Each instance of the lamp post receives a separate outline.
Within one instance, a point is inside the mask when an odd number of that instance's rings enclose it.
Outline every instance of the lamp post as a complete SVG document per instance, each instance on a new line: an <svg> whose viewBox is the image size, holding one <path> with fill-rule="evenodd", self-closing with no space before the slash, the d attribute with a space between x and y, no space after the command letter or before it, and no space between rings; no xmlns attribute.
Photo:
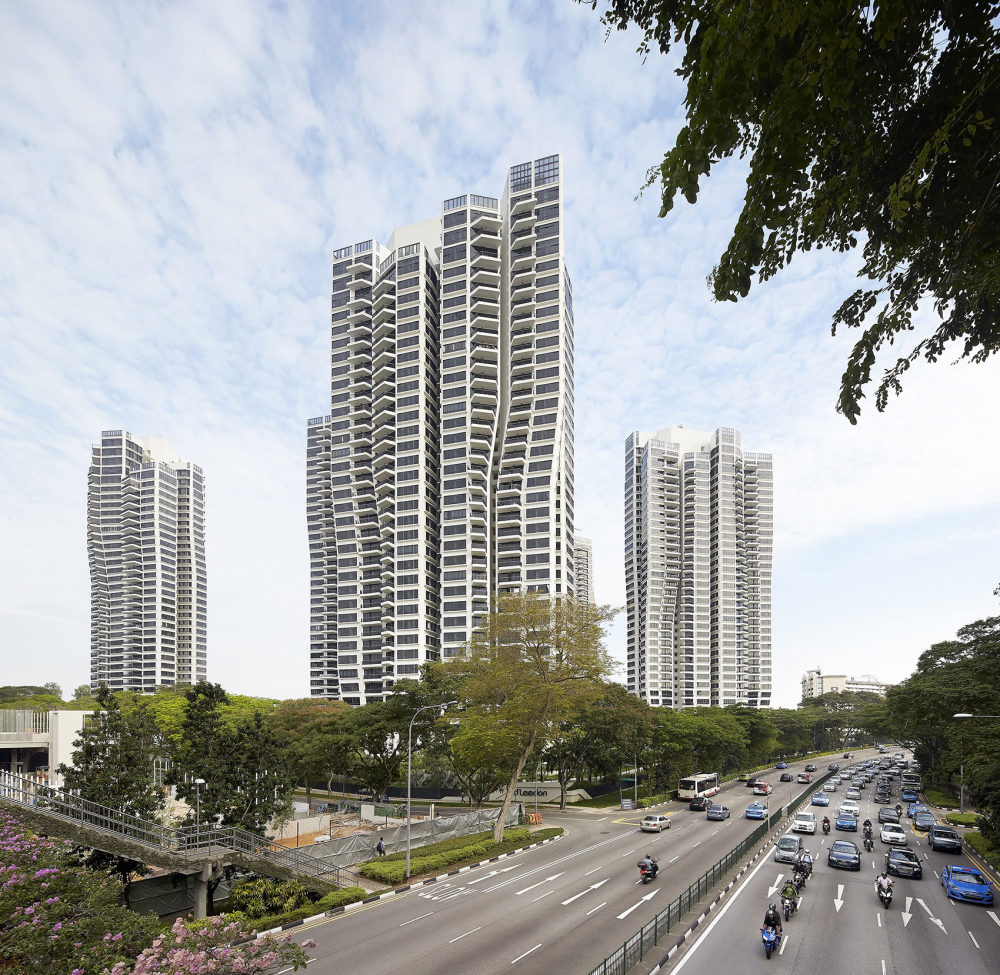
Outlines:
<svg viewBox="0 0 1000 975"><path fill-rule="evenodd" d="M196 789L196 847L200 847L200 788L207 783L203 778L196 778L194 782Z"/></svg>
<svg viewBox="0 0 1000 975"><path fill-rule="evenodd" d="M412 743L412 731L414 722L418 714L423 710L434 709L444 710L451 706L459 703L456 699L442 704L431 704L418 707L412 716L409 723L408 736L407 769L407 795L406 818L406 840L405 873L404 881L408 881L410 876L411 804Z"/></svg>
<svg viewBox="0 0 1000 975"><path fill-rule="evenodd" d="M1000 719L1000 715L984 715L968 713L954 713L953 719ZM960 813L964 813L964 763L960 765Z"/></svg>

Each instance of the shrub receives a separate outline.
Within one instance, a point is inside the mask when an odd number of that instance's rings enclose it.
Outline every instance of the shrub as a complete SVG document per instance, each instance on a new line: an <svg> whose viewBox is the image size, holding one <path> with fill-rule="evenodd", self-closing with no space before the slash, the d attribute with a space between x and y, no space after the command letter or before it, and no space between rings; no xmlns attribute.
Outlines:
<svg viewBox="0 0 1000 975"><path fill-rule="evenodd" d="M974 813L950 813L946 815L946 821L954 825L972 827L976 826L980 818L978 814Z"/></svg>
<svg viewBox="0 0 1000 975"><path fill-rule="evenodd" d="M995 869L1000 869L1000 852L987 838L976 832L971 832L966 834L965 839L972 848Z"/></svg>
<svg viewBox="0 0 1000 975"><path fill-rule="evenodd" d="M286 913L309 904L314 899L302 884L296 881L281 881L266 877L255 877L239 881L233 886L228 902L229 907L244 914L250 919Z"/></svg>

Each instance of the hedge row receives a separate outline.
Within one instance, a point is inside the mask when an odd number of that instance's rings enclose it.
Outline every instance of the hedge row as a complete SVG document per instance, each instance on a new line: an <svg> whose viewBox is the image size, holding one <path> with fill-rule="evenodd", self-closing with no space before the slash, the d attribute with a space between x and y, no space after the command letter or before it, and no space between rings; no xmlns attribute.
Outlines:
<svg viewBox="0 0 1000 975"><path fill-rule="evenodd" d="M249 930L264 931L326 912L364 899L371 895L361 887L346 887L331 892L315 901L285 912L254 918L250 918L240 911L225 911L225 918L238 920Z"/></svg>
<svg viewBox="0 0 1000 975"><path fill-rule="evenodd" d="M564 831L560 828L549 828L537 831L533 835L528 829L519 828L505 830L503 843L494 843L491 833L483 833L461 838L465 845L456 845L455 839L420 848L416 855L411 851L410 866L410 876L441 872L458 864L491 858L520 848L529 843L559 835ZM369 861L358 866L359 872L377 881L391 885L401 884L405 878L405 854L394 855Z"/></svg>
<svg viewBox="0 0 1000 975"><path fill-rule="evenodd" d="M948 813L946 816L946 821L953 825L969 827L975 827L978 823L980 816L976 813Z"/></svg>
<svg viewBox="0 0 1000 975"><path fill-rule="evenodd" d="M977 832L970 832L965 835L965 839L972 848L996 870L1000 870L1000 851L987 839Z"/></svg>

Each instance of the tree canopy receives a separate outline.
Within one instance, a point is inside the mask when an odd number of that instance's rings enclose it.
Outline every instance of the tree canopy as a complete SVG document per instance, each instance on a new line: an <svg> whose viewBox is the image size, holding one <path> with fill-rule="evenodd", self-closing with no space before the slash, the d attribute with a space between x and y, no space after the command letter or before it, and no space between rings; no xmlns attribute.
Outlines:
<svg viewBox="0 0 1000 975"><path fill-rule="evenodd" d="M921 358L934 362L946 354L980 363L1000 347L1000 130L996 117L1000 93L1000 8L994 0L880 2L755 0L609 0L603 19L609 30L636 25L644 33L640 53L682 48L678 75L686 82L686 121L660 165L650 170L647 185L660 184L662 217L669 213L678 194L694 204L713 165L736 154L750 160L745 199L730 241L709 279L716 300L735 300L748 294L754 275L761 282L773 277L799 251L826 247L841 251L863 247L862 286L845 299L834 316L833 326L861 330L842 377L837 409L855 424L879 354L900 343L919 326L914 315L926 298L938 316L936 327L886 369L876 387L875 406L882 411L910 365Z"/></svg>

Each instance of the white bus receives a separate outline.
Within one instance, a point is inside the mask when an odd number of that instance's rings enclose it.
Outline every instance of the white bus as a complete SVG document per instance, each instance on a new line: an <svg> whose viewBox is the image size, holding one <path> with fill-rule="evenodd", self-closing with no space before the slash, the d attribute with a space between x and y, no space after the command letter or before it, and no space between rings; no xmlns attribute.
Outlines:
<svg viewBox="0 0 1000 975"><path fill-rule="evenodd" d="M679 780L677 794L678 800L687 800L697 797L708 797L716 795L720 790L719 773L700 773Z"/></svg>

